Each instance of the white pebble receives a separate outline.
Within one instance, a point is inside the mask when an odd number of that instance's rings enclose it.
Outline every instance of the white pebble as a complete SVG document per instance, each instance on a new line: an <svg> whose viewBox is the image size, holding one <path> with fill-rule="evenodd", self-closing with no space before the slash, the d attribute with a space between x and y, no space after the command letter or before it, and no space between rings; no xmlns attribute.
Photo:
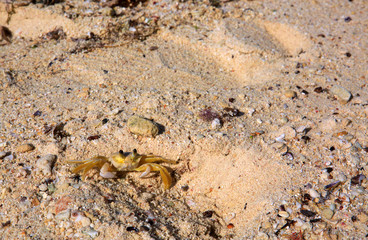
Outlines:
<svg viewBox="0 0 368 240"><path fill-rule="evenodd" d="M14 158L14 156L15 155L11 154L5 157L4 158L5 161L12 161Z"/></svg>
<svg viewBox="0 0 368 240"><path fill-rule="evenodd" d="M4 158L7 154L7 152L6 151L2 151L1 153L0 151L0 159Z"/></svg>
<svg viewBox="0 0 368 240"><path fill-rule="evenodd" d="M65 210L59 213L55 216L55 219L60 221L61 220L68 220L70 217L70 209L66 209L68 210Z"/></svg>
<svg viewBox="0 0 368 240"><path fill-rule="evenodd" d="M277 214L284 218L288 218L290 216L288 212L284 211L281 211Z"/></svg>
<svg viewBox="0 0 368 240"><path fill-rule="evenodd" d="M45 192L48 188L46 184L42 184L39 186L39 190Z"/></svg>
<svg viewBox="0 0 368 240"><path fill-rule="evenodd" d="M278 142L283 142L285 137L285 134L282 134L274 139Z"/></svg>
<svg viewBox="0 0 368 240"><path fill-rule="evenodd" d="M211 126L213 129L216 129L221 127L221 123L220 119L216 118L212 121Z"/></svg>
<svg viewBox="0 0 368 240"><path fill-rule="evenodd" d="M312 198L319 198L320 196L320 195L317 191L313 189L309 189L309 193Z"/></svg>
<svg viewBox="0 0 368 240"><path fill-rule="evenodd" d="M327 172L323 172L320 176L321 178L325 180L329 179L330 174Z"/></svg>

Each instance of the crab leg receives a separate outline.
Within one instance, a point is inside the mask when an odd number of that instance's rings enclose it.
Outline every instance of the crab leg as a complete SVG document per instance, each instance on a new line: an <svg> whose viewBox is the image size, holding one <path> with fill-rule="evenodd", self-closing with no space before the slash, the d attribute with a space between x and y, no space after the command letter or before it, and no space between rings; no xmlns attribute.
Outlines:
<svg viewBox="0 0 368 240"><path fill-rule="evenodd" d="M83 170L82 177L84 181L86 175L91 169L96 167L100 169L101 169L103 165L107 162L108 162L108 158L102 156L98 156L93 158L92 159L79 161L80 160L68 161L68 163L71 163L82 164L78 166L71 172L76 173L77 173Z"/></svg>
<svg viewBox="0 0 368 240"><path fill-rule="evenodd" d="M144 175L144 176L148 174L147 170L150 171L159 171L162 179L163 184L165 189L169 189L172 183L172 180L170 175L167 169L164 167L158 164L152 163L146 163L133 170L145 173L141 174Z"/></svg>
<svg viewBox="0 0 368 240"><path fill-rule="evenodd" d="M176 161L170 160L160 157L158 157L153 155L149 155L147 156L142 156L141 164L142 163L146 163L163 162L172 163L176 163Z"/></svg>

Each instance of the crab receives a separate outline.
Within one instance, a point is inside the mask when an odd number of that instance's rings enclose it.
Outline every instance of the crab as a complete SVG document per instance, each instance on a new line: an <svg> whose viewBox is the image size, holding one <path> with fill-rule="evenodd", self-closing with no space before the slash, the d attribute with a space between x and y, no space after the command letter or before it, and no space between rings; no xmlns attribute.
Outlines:
<svg viewBox="0 0 368 240"><path fill-rule="evenodd" d="M115 178L118 171L134 171L143 172L139 177L144 177L150 173L155 171L160 173L165 190L171 188L172 180L170 174L166 168L156 163L159 162L176 163L175 161L169 160L158 156L152 155L142 155L138 154L136 148L130 153L124 152L121 150L118 152L113 154L109 157L101 156L97 156L90 159L84 160L76 160L68 161L68 163L74 163L80 165L72 170L73 173L77 173L82 172L82 179L84 180L87 174L91 169L96 168L100 169L100 175L104 178Z"/></svg>

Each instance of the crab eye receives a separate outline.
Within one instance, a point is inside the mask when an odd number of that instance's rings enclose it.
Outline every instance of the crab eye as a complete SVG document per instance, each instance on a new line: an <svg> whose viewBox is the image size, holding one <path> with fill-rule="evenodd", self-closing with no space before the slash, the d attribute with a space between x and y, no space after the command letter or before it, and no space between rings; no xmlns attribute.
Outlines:
<svg viewBox="0 0 368 240"><path fill-rule="evenodd" d="M133 153L134 155L137 154L137 150L135 149L133 149Z"/></svg>
<svg viewBox="0 0 368 240"><path fill-rule="evenodd" d="M123 150L119 150L119 154L124 154Z"/></svg>

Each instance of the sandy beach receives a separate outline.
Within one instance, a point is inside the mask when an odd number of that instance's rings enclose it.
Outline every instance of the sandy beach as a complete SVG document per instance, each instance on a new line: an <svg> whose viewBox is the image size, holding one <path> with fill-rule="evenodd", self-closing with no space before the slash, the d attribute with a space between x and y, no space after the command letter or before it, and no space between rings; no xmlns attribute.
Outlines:
<svg viewBox="0 0 368 240"><path fill-rule="evenodd" d="M363 0L325 1L227 1L223 0L197 1L0 1L0 239L362 239L367 237L368 209L367 203L368 119L368 50L368 2ZM146 170L146 177L135 171L119 171L115 178L103 178L96 167L85 174L72 172L77 165L67 162L73 160L85 161L96 156L108 156L122 149L127 156L134 148L140 155L152 155L175 161L158 163L169 171L171 188L165 190L162 174Z"/></svg>

